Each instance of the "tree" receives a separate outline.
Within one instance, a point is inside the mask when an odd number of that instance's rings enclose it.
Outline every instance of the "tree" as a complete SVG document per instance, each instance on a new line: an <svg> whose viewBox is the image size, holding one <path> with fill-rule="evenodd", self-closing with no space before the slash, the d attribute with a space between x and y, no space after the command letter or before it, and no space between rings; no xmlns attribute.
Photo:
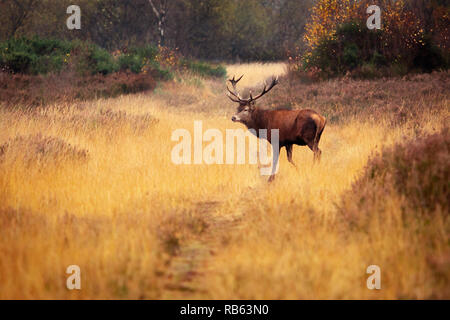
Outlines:
<svg viewBox="0 0 450 320"><path fill-rule="evenodd" d="M164 46L165 44L165 40L166 20L169 7L168 6L168 0L159 0L159 7L155 6L154 2L156 1L152 0L148 0L156 17L158 21L159 43L159 45Z"/></svg>
<svg viewBox="0 0 450 320"><path fill-rule="evenodd" d="M22 27L32 13L37 1L35 0L2 0L0 3L0 12L2 12L2 23L6 25L6 29L4 33L7 38L16 35L17 31Z"/></svg>

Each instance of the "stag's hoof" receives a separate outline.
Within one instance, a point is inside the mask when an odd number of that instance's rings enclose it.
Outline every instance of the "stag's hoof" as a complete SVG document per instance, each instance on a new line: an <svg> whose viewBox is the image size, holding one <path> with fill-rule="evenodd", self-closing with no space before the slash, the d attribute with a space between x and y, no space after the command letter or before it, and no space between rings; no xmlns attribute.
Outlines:
<svg viewBox="0 0 450 320"><path fill-rule="evenodd" d="M269 183L273 181L275 179L275 175L271 175L268 180Z"/></svg>

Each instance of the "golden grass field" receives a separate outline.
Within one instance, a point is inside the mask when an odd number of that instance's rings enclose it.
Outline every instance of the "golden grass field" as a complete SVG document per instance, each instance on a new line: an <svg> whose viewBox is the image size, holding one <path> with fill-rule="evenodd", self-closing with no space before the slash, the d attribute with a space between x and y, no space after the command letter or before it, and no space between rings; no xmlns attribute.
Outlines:
<svg viewBox="0 0 450 320"><path fill-rule="evenodd" d="M139 94L72 104L58 104L36 109L0 107L0 173L0 299L353 299L450 298L449 275L450 257L448 212L436 210L432 219L412 219L406 223L400 218L405 200L401 195L389 194L383 201L386 207L384 219L373 217L364 231L353 229L343 221L341 201L344 196L350 197L352 183L361 175L370 156L386 147L415 136L419 126L421 134L437 132L446 126L449 114L449 94L445 91L439 98L417 101L418 106L433 104L433 112L424 110L420 115L394 126L384 117L374 119L356 114L335 122L327 113L328 121L320 145L323 152L321 164L313 166L313 154L308 148L295 146L293 158L299 169L290 166L282 149L280 169L274 182L269 184L256 165L174 165L171 160L171 151L176 142L170 141L173 130L184 127L192 132L194 120L203 120L203 129L243 128L229 120L236 106L225 97L225 81L197 78L185 74L176 81L161 84L153 93ZM229 75L245 73L242 86L252 86L272 75L283 75L286 71L284 64L229 65ZM66 267L80 265L82 289L70 291L66 288ZM381 268L381 290L368 290L366 268L373 263ZM306 95L296 109L314 103ZM346 104L336 104L335 109L343 108ZM338 81L327 86L340 86Z"/></svg>

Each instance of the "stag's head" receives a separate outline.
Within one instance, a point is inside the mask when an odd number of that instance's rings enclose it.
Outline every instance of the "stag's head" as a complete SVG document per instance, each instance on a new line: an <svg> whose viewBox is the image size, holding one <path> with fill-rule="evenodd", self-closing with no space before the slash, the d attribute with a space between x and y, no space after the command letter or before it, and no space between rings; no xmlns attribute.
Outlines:
<svg viewBox="0 0 450 320"><path fill-rule="evenodd" d="M273 78L271 83L268 87L264 82L264 87L261 93L254 97L252 95L251 90L249 94L249 98L245 99L241 97L237 91L236 84L242 79L243 75L237 79L233 78L228 80L231 84L233 88L231 91L227 84L228 93L227 94L230 99L234 102L239 103L236 114L232 116L231 120L234 122L240 122L247 125L252 122L252 115L256 108L255 101L260 98L272 89L278 82L278 78Z"/></svg>

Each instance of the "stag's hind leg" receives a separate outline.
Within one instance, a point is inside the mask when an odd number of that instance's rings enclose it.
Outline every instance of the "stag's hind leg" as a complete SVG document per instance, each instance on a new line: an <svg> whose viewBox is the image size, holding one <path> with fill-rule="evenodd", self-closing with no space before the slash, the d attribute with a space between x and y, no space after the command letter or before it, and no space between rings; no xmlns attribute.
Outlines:
<svg viewBox="0 0 450 320"><path fill-rule="evenodd" d="M319 149L317 145L316 145L314 153L314 162L315 162L319 163L321 158L322 151Z"/></svg>
<svg viewBox="0 0 450 320"><path fill-rule="evenodd" d="M320 162L322 151L319 149L318 145L322 134L326 123L326 119L324 118L323 124L320 126L316 132L316 133L312 146L308 145L310 148L314 153L314 162Z"/></svg>
<svg viewBox="0 0 450 320"><path fill-rule="evenodd" d="M322 151L319 149L317 144L313 142L313 143L308 144L308 147L313 151L314 155L314 163L319 162L320 162L321 155Z"/></svg>

